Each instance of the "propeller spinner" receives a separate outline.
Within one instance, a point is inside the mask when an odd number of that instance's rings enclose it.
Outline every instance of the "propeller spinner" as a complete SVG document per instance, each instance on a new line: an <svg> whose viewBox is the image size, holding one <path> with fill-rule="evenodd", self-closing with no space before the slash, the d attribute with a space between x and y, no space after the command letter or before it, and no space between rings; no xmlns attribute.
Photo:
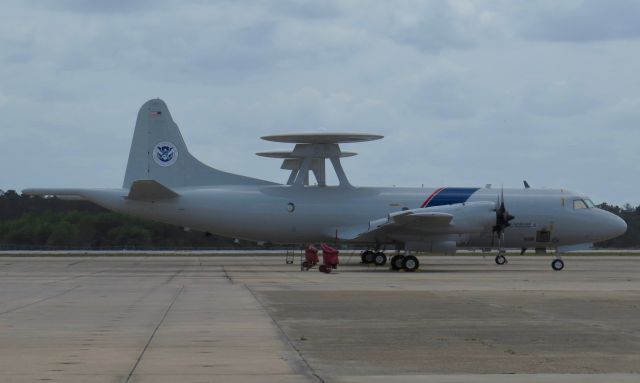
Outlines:
<svg viewBox="0 0 640 383"><path fill-rule="evenodd" d="M496 223L493 227L493 233L497 235L499 240L499 247L502 247L502 243L504 238L504 230L510 226L509 220L510 221L516 218L509 213L506 208L504 200L504 193L502 189L499 197L498 206L495 210L496 214ZM493 239L492 242L493 245Z"/></svg>

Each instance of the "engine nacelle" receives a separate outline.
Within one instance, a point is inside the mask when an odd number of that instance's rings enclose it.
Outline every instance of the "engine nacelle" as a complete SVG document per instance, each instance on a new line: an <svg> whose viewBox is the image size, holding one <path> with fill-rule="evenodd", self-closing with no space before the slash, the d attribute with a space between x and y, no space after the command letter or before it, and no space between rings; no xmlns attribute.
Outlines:
<svg viewBox="0 0 640 383"><path fill-rule="evenodd" d="M434 240L430 241L407 241L405 244L405 249L411 251L418 251L434 253L452 254L456 254L457 246L456 241L446 240Z"/></svg>
<svg viewBox="0 0 640 383"><path fill-rule="evenodd" d="M450 232L455 233L471 233L483 231L495 225L495 204L488 202L473 202L467 203L426 208L432 211L437 211L452 214L454 217L451 223L451 228Z"/></svg>

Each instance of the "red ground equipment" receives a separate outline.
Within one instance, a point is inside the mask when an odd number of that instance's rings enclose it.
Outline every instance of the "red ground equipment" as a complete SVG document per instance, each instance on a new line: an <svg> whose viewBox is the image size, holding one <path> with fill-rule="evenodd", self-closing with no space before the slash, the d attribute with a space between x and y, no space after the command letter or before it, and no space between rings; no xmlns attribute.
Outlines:
<svg viewBox="0 0 640 383"><path fill-rule="evenodd" d="M339 253L337 249L335 249L324 243L322 243L321 246L323 254L323 265L319 266L319 271L327 273L330 273L332 269L336 269L339 262Z"/></svg>
<svg viewBox="0 0 640 383"><path fill-rule="evenodd" d="M305 250L305 258L300 267L304 270L308 270L313 267L317 264L319 263L318 251L317 247L316 249L313 245L311 245L306 249Z"/></svg>

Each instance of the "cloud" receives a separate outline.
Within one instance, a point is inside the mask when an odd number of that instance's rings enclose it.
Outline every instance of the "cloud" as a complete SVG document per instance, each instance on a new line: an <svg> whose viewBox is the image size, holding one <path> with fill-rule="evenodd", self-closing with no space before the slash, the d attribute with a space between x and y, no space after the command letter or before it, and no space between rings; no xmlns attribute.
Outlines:
<svg viewBox="0 0 640 383"><path fill-rule="evenodd" d="M277 148L257 138L265 134L319 129L370 132L386 135L384 140L348 147L360 154L343 162L354 185L482 185L489 183L519 187L524 176L537 186L560 186L588 192L597 200L640 203L636 191L640 185L630 174L637 166L640 112L638 105L640 43L637 37L637 6L632 2L535 2L411 1L247 2L89 2L79 1L6 2L0 15L0 141L6 161L0 162L0 189L34 186L120 186L137 110L145 100L158 96L166 100L192 152L206 162L230 171L282 181L287 178L278 163L254 156L253 152Z"/></svg>
<svg viewBox="0 0 640 383"><path fill-rule="evenodd" d="M523 104L521 108L526 109L535 114L546 116L555 116L560 117L587 113L598 106L600 101L589 93L582 84L569 83L565 80L539 84L530 88L528 93L522 99Z"/></svg>
<svg viewBox="0 0 640 383"><path fill-rule="evenodd" d="M532 39L562 42L585 42L624 39L635 39L640 37L640 3L633 0L621 0L613 2L608 2L596 0L583 0L579 1L560 2L554 1L545 2L540 8L531 11L523 10L519 14L524 20L524 27L523 32L525 36Z"/></svg>
<svg viewBox="0 0 640 383"><path fill-rule="evenodd" d="M468 33L463 15L457 12L455 8L446 2L434 2L426 6L418 7L416 3L411 7L407 7L401 11L394 12L389 32L390 36L395 40L399 42L412 45L421 50L427 52L453 48L460 49L468 48L474 45L475 41L474 36Z"/></svg>
<svg viewBox="0 0 640 383"><path fill-rule="evenodd" d="M104 1L76 0L43 0L39 1L33 1L31 5L45 7L52 11L66 11L78 13L93 14L124 14L157 8L164 8L165 2L158 0L154 1L148 0L118 0Z"/></svg>

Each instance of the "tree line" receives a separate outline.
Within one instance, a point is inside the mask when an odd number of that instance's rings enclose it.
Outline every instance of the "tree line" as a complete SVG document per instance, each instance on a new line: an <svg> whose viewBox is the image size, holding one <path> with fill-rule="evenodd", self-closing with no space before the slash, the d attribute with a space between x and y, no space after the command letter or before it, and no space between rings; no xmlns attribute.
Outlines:
<svg viewBox="0 0 640 383"><path fill-rule="evenodd" d="M0 248L9 249L71 248L94 249L139 249L238 248L253 248L257 246L256 242L240 241L229 238L192 231L186 231L180 227L133 217L109 211L90 202L26 196L17 194L14 190L4 193L0 192ZM598 206L622 217L628 224L628 232L617 238L596 244L597 247L610 248L640 248L640 206L634 207L627 205L621 207L604 203Z"/></svg>
<svg viewBox="0 0 640 383"><path fill-rule="evenodd" d="M245 241L237 241L233 239L194 231L186 231L180 227L133 217L109 211L89 201L64 200L57 198L45 198L20 195L13 191L8 191L0 196L0 248L9 249L43 249L51 248L66 249L70 248L93 249L150 249L233 248L237 247L246 248L256 247L257 243Z"/></svg>

